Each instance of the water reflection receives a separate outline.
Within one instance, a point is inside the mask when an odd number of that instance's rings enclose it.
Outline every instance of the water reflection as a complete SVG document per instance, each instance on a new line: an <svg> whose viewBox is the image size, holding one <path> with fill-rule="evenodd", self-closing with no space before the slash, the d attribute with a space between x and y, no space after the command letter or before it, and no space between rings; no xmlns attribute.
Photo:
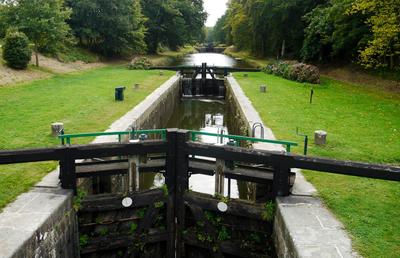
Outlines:
<svg viewBox="0 0 400 258"><path fill-rule="evenodd" d="M228 114L223 102L194 100L182 100L182 101L174 115L169 122L169 126L174 127L179 127L194 130L198 130L211 133L222 134L229 134L227 126L227 120ZM199 175L192 175L189 180L189 188L194 191L210 194L215 194L215 176ZM238 186L236 180L231 180L225 179L224 190L225 197L228 193L228 184L231 184L231 198L239 198ZM200 141L212 144L226 144L229 139L209 136L200 136ZM197 156L194 158L215 161L215 158L202 157Z"/></svg>
<svg viewBox="0 0 400 258"><path fill-rule="evenodd" d="M224 102L220 101L200 100L181 100L168 123L166 128L183 128L191 130L199 130L214 133L221 133L228 134L228 114ZM191 190L211 194L215 194L215 181L214 176L198 175L192 175L189 180L189 186ZM140 189L146 189L160 187L164 183L164 179L162 175L154 173L150 174L144 174L140 175ZM238 182L235 180L231 180L225 179L225 185L224 192L226 196L228 193L228 184L231 183L231 198L239 198ZM221 144L221 139L221 138L206 136L201 136L200 141L215 144ZM216 160L212 158L200 157L195 157L198 158L208 160ZM223 139L222 144L226 144L228 139Z"/></svg>
<svg viewBox="0 0 400 258"><path fill-rule="evenodd" d="M223 54L213 53L196 53L198 54L193 54L185 56L183 59L180 64L184 66L201 66L203 62L204 63L207 63L208 66L230 67L248 67L243 63L238 61L233 58Z"/></svg>

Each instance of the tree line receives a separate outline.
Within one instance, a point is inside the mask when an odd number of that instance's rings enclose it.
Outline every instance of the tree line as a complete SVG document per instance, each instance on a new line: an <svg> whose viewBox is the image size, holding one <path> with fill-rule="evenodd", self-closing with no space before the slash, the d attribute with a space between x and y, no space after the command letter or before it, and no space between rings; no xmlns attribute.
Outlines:
<svg viewBox="0 0 400 258"><path fill-rule="evenodd" d="M373 68L388 67L392 69L399 69L400 65L400 0L290 0L231 0L228 5L228 9L225 15L221 17L209 35L209 40L226 44L233 44L240 50L247 50L258 56L271 56L279 58L294 58L309 61L329 62L338 60L345 61L357 61L366 68Z"/></svg>
<svg viewBox="0 0 400 258"><path fill-rule="evenodd" d="M108 57L124 57L140 53L156 53L160 46L176 49L185 44L203 41L205 36L203 28L207 15L203 9L203 0L0 0L0 38L6 37L7 32L25 33L29 40L34 46L34 51L52 54L63 48L76 44Z"/></svg>

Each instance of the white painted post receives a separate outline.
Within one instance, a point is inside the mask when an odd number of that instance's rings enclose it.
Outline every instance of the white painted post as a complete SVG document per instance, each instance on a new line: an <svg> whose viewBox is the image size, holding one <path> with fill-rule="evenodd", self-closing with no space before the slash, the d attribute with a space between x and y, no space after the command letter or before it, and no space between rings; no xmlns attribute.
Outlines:
<svg viewBox="0 0 400 258"><path fill-rule="evenodd" d="M327 132L320 130L316 131L315 130L315 134L314 141L316 145L326 145L327 141Z"/></svg>
<svg viewBox="0 0 400 258"><path fill-rule="evenodd" d="M63 123L55 122L57 123L52 123L51 126L51 132L52 136L57 137L60 135L60 131L64 129L64 125Z"/></svg>

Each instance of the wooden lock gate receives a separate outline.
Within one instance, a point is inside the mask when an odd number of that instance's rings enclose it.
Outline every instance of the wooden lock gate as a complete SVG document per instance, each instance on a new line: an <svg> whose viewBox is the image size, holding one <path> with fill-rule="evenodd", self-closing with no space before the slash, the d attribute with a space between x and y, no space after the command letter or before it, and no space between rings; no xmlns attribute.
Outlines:
<svg viewBox="0 0 400 258"><path fill-rule="evenodd" d="M400 168L394 167L317 158L247 149L229 146L217 146L200 143L191 142L188 131L172 129L167 131L167 140L151 140L134 143L97 144L78 146L63 146L55 148L9 151L0 151L0 164L8 164L56 160L60 162L60 177L62 188L73 189L76 194L74 205L78 211L81 253L81 257L274 257L273 246L270 238L272 231L271 203L253 203L237 200L229 200L220 196L213 196L192 192L187 185L191 174L213 174L204 164L200 166L190 157L199 156L260 166L271 168L255 172L238 167L229 171L223 176L246 181L270 180L272 186L269 191L271 201L277 196L286 196L290 194L292 168L306 169L324 172L396 181L400 181ZM142 168L141 174L156 169L164 173L165 186L153 190L113 193L106 193L94 188L92 178L105 177L126 177L127 169L115 164L132 155L147 155L150 154L164 154L165 161ZM226 203L226 212L217 207L220 203ZM76 162L80 160L92 160L91 164ZM98 161L112 156L117 160ZM78 189L86 189L86 195Z"/></svg>

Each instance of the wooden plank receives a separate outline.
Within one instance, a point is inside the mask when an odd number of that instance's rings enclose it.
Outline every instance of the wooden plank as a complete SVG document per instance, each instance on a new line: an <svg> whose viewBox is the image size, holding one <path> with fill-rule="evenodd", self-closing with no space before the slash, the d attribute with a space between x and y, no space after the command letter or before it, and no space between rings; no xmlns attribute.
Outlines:
<svg viewBox="0 0 400 258"><path fill-rule="evenodd" d="M74 192L74 194L77 194L76 170L76 167L75 160L72 158L75 151L71 150L69 150L60 161L60 175L59 177L61 181L61 184L62 188L67 189L72 189Z"/></svg>
<svg viewBox="0 0 400 258"><path fill-rule="evenodd" d="M122 201L126 196L114 194L105 194L101 195L95 195L86 197L82 202L82 206L78 212L97 212L110 211L122 209L127 209L122 206ZM129 194L128 197L132 198L133 202L132 208L142 207L144 206L153 205L155 202L164 200L165 198L163 191L159 189L155 189L139 193Z"/></svg>
<svg viewBox="0 0 400 258"><path fill-rule="evenodd" d="M175 257L176 249L176 234L175 217L176 191L176 156L177 152L176 143L177 133L177 129L168 129L167 134L168 148L166 160L166 168L165 181L168 189L167 206L167 216L166 218L167 230L169 233L169 238L167 243L166 252L167 257Z"/></svg>
<svg viewBox="0 0 400 258"><path fill-rule="evenodd" d="M237 217L232 217L236 219L231 221L240 221L239 223L235 223L229 222L231 223L223 222L219 223L220 226L224 226L233 230L236 231L252 232L266 234L272 234L272 230L269 228L268 224L266 224L270 222L265 221L250 219L245 219L241 218L237 219L235 218ZM196 223L196 220L194 219L187 218L187 220L191 222Z"/></svg>
<svg viewBox="0 0 400 258"><path fill-rule="evenodd" d="M141 220L137 229L137 231L139 235L145 232L149 229L154 221L155 217L159 211L159 208L157 208L154 206L154 202L157 200L155 198L153 201L153 204L149 205L149 207L146 213L144 218Z"/></svg>
<svg viewBox="0 0 400 258"><path fill-rule="evenodd" d="M98 237L90 238L87 245L83 248L81 248L81 254L87 254L112 250L129 247L129 246L133 246L135 242L140 241L144 243L153 243L164 242L168 240L168 234L164 231L151 229L145 237L141 238L137 238L136 236L128 235L122 235L118 234Z"/></svg>
<svg viewBox="0 0 400 258"><path fill-rule="evenodd" d="M219 159L229 160L250 163L261 164L265 164L273 167L280 163L284 162L288 162L292 160L288 156L275 152L271 152L251 149L247 149L238 147L226 146L216 146L204 143L200 143L188 142L185 147L185 152L191 155L209 157Z"/></svg>
<svg viewBox="0 0 400 258"><path fill-rule="evenodd" d="M58 161L62 159L65 155L66 151L62 146L57 148L52 148L32 149L14 150L8 151L0 150L0 165L7 164L26 163L31 162L54 161Z"/></svg>
<svg viewBox="0 0 400 258"><path fill-rule="evenodd" d="M77 178L84 178L98 176L108 176L122 174L127 174L129 168L129 164L125 161L122 162L104 163L93 164L89 165L88 164L81 166L77 166L76 171L77 175Z"/></svg>
<svg viewBox="0 0 400 258"><path fill-rule="evenodd" d="M161 172L166 169L166 163L165 159L155 159L153 160L149 160L145 163L140 163L139 171L143 173L152 172Z"/></svg>
<svg viewBox="0 0 400 258"><path fill-rule="evenodd" d="M189 137L189 132L185 130L181 130L177 132L176 141L176 158L175 160L176 164L175 166L176 170L175 174L176 178L175 197L175 212L174 210L176 221L175 227L176 237L176 257L182 257L183 250L182 241L181 241L185 218L185 214L184 193L186 193L189 188L188 163L189 163L188 156L184 150L185 143Z"/></svg>
<svg viewBox="0 0 400 258"><path fill-rule="evenodd" d="M220 243L219 250L224 254L231 255L237 257L242 257L246 258L248 257L267 258L272 257L264 254L254 253L252 253L247 250L243 249L240 248L240 242L226 241L224 241ZM199 241L194 234L186 234L184 237L185 244L192 246L198 247L209 251L210 255L214 253L213 247L211 247L207 243Z"/></svg>
<svg viewBox="0 0 400 258"><path fill-rule="evenodd" d="M231 199L228 203L228 209L226 214L258 220L262 220L263 205L254 203L250 203L242 200ZM204 194L192 192L188 192L184 194L184 199L186 202L195 204L199 206L203 209L212 211L219 212L217 205L220 201L212 196Z"/></svg>
<svg viewBox="0 0 400 258"><path fill-rule="evenodd" d="M106 160L102 160L88 159L83 162L77 163L77 167L84 166L88 166L104 164L121 163L128 162L128 159L122 159Z"/></svg>
<svg viewBox="0 0 400 258"><path fill-rule="evenodd" d="M91 228L98 226L110 225L122 223L126 222L137 221L142 219L143 218L138 216L134 215L136 216L131 216L126 218L114 219L105 221L95 222L91 223L79 224L79 227L80 229Z"/></svg>
<svg viewBox="0 0 400 258"><path fill-rule="evenodd" d="M364 163L347 161L342 161L329 159L309 157L261 150L244 149L244 148L225 146L217 146L201 143L188 142L186 146L186 152L192 155L201 156L252 163L265 164L269 166L276 167L307 169L323 172L364 177L387 180L400 181L400 167L389 166Z"/></svg>
<svg viewBox="0 0 400 258"><path fill-rule="evenodd" d="M70 147L76 149L75 156L76 160L77 159L98 158L109 157L124 156L133 155L143 155L149 153L165 153L167 150L167 143L163 141L159 140L149 140L136 143L132 143L94 144L88 145L76 146Z"/></svg>
<svg viewBox="0 0 400 258"><path fill-rule="evenodd" d="M348 161L343 161L321 158L302 156L292 155L293 163L293 167L301 169L305 169L338 174L355 176L362 177L366 177L378 179L396 181L400 181L400 167L372 164L356 162Z"/></svg>
<svg viewBox="0 0 400 258"><path fill-rule="evenodd" d="M274 171L270 169L252 167L250 166L243 166L239 165L233 170L226 168L224 172L226 178L234 179L243 181L259 183L269 183L273 181L273 177ZM196 159L198 160L190 160L189 165L189 170L191 174L203 174L213 176L215 173L215 162L212 162L204 160ZM295 178L296 173L290 173L290 185L293 186Z"/></svg>
<svg viewBox="0 0 400 258"><path fill-rule="evenodd" d="M290 178L290 168L288 167L281 167L283 166L275 168L276 172L274 173L273 184L273 197L280 196L288 196L290 193L289 176Z"/></svg>
<svg viewBox="0 0 400 258"><path fill-rule="evenodd" d="M190 203L188 201L187 205L190 209L192 214L197 221L197 222L201 222L204 226L204 228L206 235L216 237L217 233L215 229L212 225L210 221L209 221L205 218L203 210L198 206L196 204ZM216 251L217 252L212 252L212 256L217 258L221 258L224 256L223 255L221 251L219 247ZM211 249L213 245L209 244L208 243L208 248Z"/></svg>

